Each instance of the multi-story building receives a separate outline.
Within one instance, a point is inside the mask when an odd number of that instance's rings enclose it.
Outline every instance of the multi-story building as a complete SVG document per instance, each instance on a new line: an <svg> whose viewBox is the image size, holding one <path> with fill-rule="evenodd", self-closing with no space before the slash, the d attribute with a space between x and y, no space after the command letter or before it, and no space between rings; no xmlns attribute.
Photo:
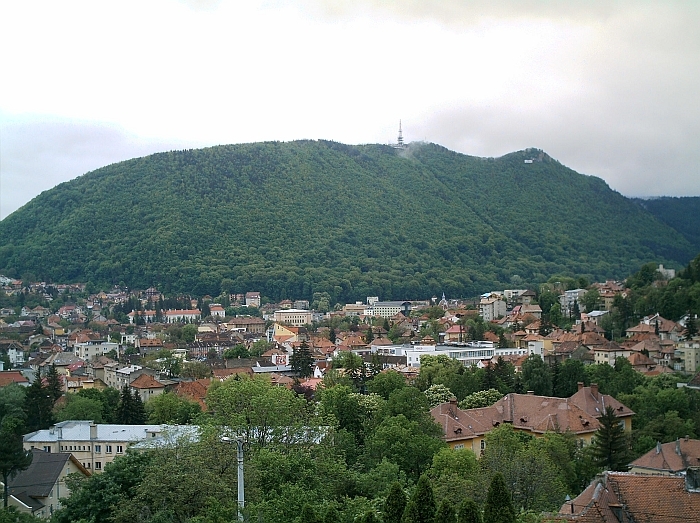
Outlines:
<svg viewBox="0 0 700 523"><path fill-rule="evenodd" d="M167 435L169 431L177 431L180 427L170 427L162 425L128 425L98 424L85 420L60 422L47 429L37 431L24 435L23 444L25 450L38 449L49 453L64 452L70 452L84 468L93 472L101 472L106 464L112 462L117 457L124 454L128 447L136 443L155 439Z"/></svg>
<svg viewBox="0 0 700 523"><path fill-rule="evenodd" d="M674 370L687 372L694 374L700 370L700 337L692 340L686 340L678 342L674 354L674 362L673 364Z"/></svg>
<svg viewBox="0 0 700 523"><path fill-rule="evenodd" d="M577 289L568 290L559 296L561 313L566 317L568 317L573 313L574 309L574 303L578 304L579 310L582 308L580 304L583 297L587 291L584 289L579 288Z"/></svg>
<svg viewBox="0 0 700 523"><path fill-rule="evenodd" d="M115 342L110 342L103 340L90 340L83 342L74 344L73 349L75 356L76 356L86 361L90 361L106 354L113 350L118 352L119 344Z"/></svg>
<svg viewBox="0 0 700 523"><path fill-rule="evenodd" d="M500 295L492 294L490 296L481 298L479 305L480 314L484 321L487 322L506 316L506 302L502 299Z"/></svg>
<svg viewBox="0 0 700 523"><path fill-rule="evenodd" d="M376 301L366 308L366 314L377 317L387 318L391 318L400 313L407 317L410 315L411 307L411 303L408 301Z"/></svg>
<svg viewBox="0 0 700 523"><path fill-rule="evenodd" d="M312 312L308 310L296 309L287 309L283 310L279 310L274 313L274 322L294 326L301 326L311 324L313 320Z"/></svg>

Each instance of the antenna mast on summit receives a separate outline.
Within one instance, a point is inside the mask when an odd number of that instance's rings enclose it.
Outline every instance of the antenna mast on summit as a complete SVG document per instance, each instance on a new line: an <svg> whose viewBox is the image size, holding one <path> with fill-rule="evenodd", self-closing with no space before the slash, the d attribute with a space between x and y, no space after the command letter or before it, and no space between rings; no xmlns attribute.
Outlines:
<svg viewBox="0 0 700 523"><path fill-rule="evenodd" d="M401 119L399 123L399 128L397 144L399 148L403 148L404 147L404 143L402 134L402 130Z"/></svg>

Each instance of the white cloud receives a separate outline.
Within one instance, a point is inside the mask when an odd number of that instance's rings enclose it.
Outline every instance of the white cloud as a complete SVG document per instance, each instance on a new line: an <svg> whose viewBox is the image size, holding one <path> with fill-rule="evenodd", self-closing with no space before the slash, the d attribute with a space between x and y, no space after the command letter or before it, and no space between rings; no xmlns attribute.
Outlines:
<svg viewBox="0 0 700 523"><path fill-rule="evenodd" d="M467 154L500 155L525 146L540 147L576 170L604 177L616 189L629 195L700 194L700 152L692 140L700 134L699 68L700 44L700 4L677 2L468 2L441 0L230 1L198 0L126 2L6 2L0 6L0 19L14 21L0 31L0 46L6 50L0 61L4 81L0 85L0 185L4 216L37 192L18 192L16 180L36 190L80 174L100 160L116 161L174 144L190 147L222 143L319 138L355 143L384 142L395 139L397 119L403 118L406 138L438 142Z"/></svg>

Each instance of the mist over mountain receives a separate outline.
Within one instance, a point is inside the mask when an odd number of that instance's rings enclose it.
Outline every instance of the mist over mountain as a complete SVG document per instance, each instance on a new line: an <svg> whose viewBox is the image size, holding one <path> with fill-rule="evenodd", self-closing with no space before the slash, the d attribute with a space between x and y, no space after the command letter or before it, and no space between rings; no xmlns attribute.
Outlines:
<svg viewBox="0 0 700 523"><path fill-rule="evenodd" d="M698 243L669 220L610 189L602 179L579 174L534 148L495 158L478 158L457 153L435 144L417 143L400 150L384 145L351 146L327 141L297 141L234 145L161 153L106 166L46 191L0 222L0 272L10 276L53 281L82 281L102 285L123 283L135 289L154 285L164 292L181 292L199 295L258 290L271 299L310 298L314 292L329 292L333 303L359 300L375 294L384 299L420 298L445 293L448 297L473 296L483 291L536 284L555 274L587 276L592 279L623 278L651 260L680 268L698 253Z"/></svg>

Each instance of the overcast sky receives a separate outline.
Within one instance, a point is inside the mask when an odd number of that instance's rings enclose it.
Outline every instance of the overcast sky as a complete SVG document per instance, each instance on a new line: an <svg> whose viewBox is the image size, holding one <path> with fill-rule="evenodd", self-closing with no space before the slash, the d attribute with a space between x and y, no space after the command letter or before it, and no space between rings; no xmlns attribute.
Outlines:
<svg viewBox="0 0 700 523"><path fill-rule="evenodd" d="M104 165L158 151L267 140L329 139L351 144L395 142L400 118L406 141L431 141L470 155L497 156L528 147L538 147L574 170L603 178L614 189L628 196L700 196L700 2L591 1L357 0L240 1L150 0L27 1L0 2L0 218L8 215L44 190Z"/></svg>

